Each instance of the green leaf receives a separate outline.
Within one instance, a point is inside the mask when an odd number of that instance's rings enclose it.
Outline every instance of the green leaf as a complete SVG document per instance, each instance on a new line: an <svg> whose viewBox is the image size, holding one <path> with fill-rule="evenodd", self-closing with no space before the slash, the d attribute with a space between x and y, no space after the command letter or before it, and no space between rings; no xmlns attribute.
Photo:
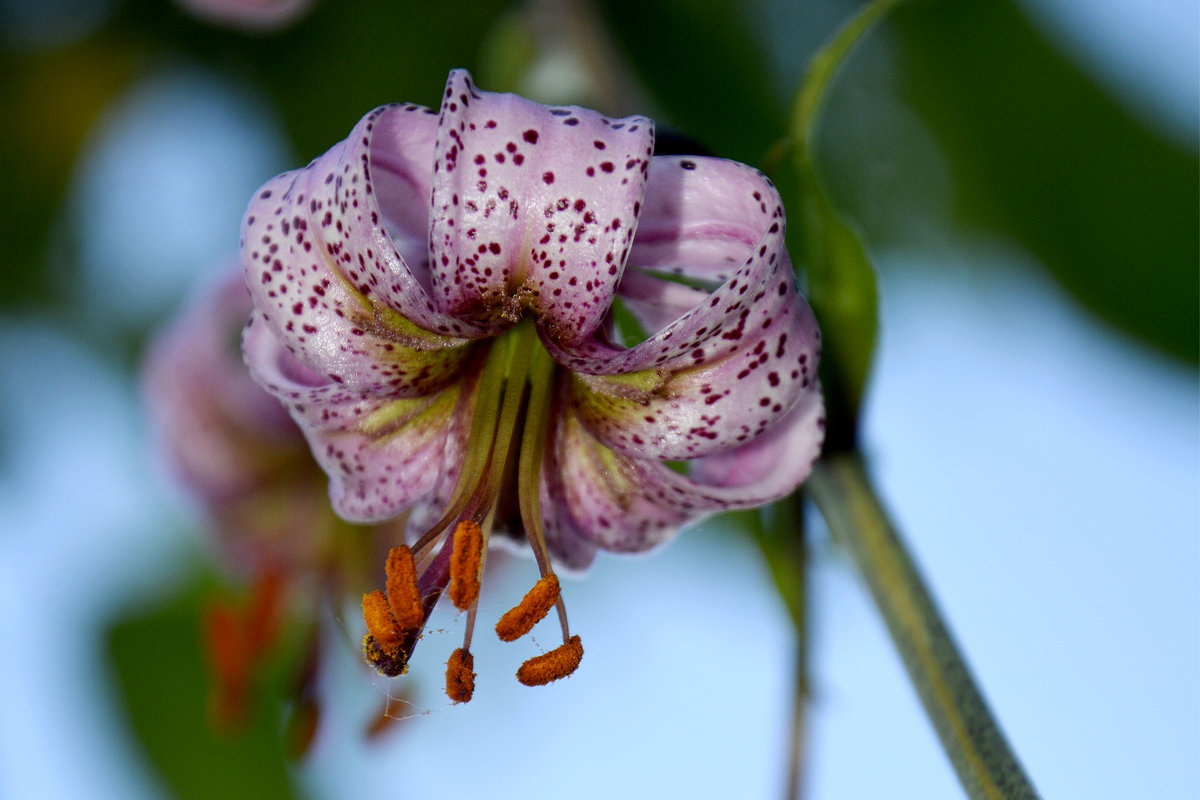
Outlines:
<svg viewBox="0 0 1200 800"><path fill-rule="evenodd" d="M196 578L174 595L148 610L117 622L109 632L109 652L118 687L131 725L148 758L174 795L182 800L241 797L289 799L297 796L290 778L283 739L280 700L285 691L281 674L268 686L258 686L257 700L245 730L233 735L218 734L212 726L208 705L209 677L201 643L201 612L215 582Z"/></svg>
<svg viewBox="0 0 1200 800"><path fill-rule="evenodd" d="M207 25L158 0L131 0L105 34L121 40L131 38L143 48L164 51L173 59L184 53L222 71L237 74L267 89L275 101L301 160L315 157L345 137L356 121L377 105L392 102L414 102L438 108L448 70L458 67L478 68L483 40L510 3L506 0L461 0L455 3L431 3L420 0L343 0L319 3L295 25L269 35L253 35ZM487 74L476 74L479 84L490 87Z"/></svg>
<svg viewBox="0 0 1200 800"><path fill-rule="evenodd" d="M849 449L854 445L858 412L868 377L877 335L877 278L860 235L833 205L815 166L814 139L822 102L840 65L876 20L900 0L877 0L846 23L814 57L796 94L790 126L795 184L784 184L786 190L795 190L790 207L800 211L801 247L808 278L808 295L823 332L822 380L825 388L828 419L826 449L830 451Z"/></svg>
<svg viewBox="0 0 1200 800"><path fill-rule="evenodd" d="M665 121L675 125L719 155L752 164L762 164L765 153L784 128L785 120L760 39L750 31L748 2L732 0L599 0L599 7L618 46L666 117Z"/></svg>
<svg viewBox="0 0 1200 800"><path fill-rule="evenodd" d="M483 41L509 3L505 0L463 0L453 3L433 3L420 0L344 0L319 3L311 15L292 31L243 49L242 55L254 63L262 79L277 98L282 113L303 158L315 157L343 138L360 118L377 105L390 102L415 102L438 109L448 71L458 67L473 69L479 86L490 88L490 75L478 72Z"/></svg>
<svg viewBox="0 0 1200 800"><path fill-rule="evenodd" d="M1061 55L1026 21L1013 0L978 0L969 3L937 2L913 4L897 16L907 96L941 142L957 180L959 213L968 221L1021 244L1045 264L1066 288L1101 317L1160 349L1193 362L1200 356L1200 236L1200 166L1194 142L1185 147L1171 141L1131 115L1083 72Z"/></svg>
<svg viewBox="0 0 1200 800"><path fill-rule="evenodd" d="M5 185L5 200L0 202L0 237L6 243L0 271L6 289L0 296L0 308L28 313L33 305L53 306L57 301L53 291L72 279L68 266L63 263L71 248L63 231L53 227L62 210L62 197L75 166L75 160L96 119L133 74L136 61L135 53L91 40L48 51L0 52L0 108L10 109L0 130L0 171ZM50 258L56 259L53 272L45 267Z"/></svg>

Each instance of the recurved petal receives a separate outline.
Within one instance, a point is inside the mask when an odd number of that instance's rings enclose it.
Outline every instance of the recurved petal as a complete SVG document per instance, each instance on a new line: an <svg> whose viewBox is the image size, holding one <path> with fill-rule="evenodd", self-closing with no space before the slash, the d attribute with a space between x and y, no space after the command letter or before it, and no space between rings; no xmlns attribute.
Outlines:
<svg viewBox="0 0 1200 800"><path fill-rule="evenodd" d="M413 398L369 396L354 392L310 370L284 347L255 313L243 335L243 350L252 374L261 385L285 403L306 438L317 461L330 476L329 493L335 512L353 522L375 522L389 519L433 492L441 475L447 438L461 427L459 400L464 382L457 382L443 389Z"/></svg>
<svg viewBox="0 0 1200 800"><path fill-rule="evenodd" d="M631 256L640 262L628 268L621 285L621 298L652 334L643 342L623 351L594 338L574 349L556 347L556 357L577 371L572 386L572 405L594 435L610 446L637 458L690 459L741 445L762 434L808 393L819 392L815 379L820 334L810 309L798 293L783 244L783 212L776 190L761 173L737 163L716 159L655 158L645 212ZM663 275L676 274L696 283L722 279L712 290L681 284Z"/></svg>
<svg viewBox="0 0 1200 800"><path fill-rule="evenodd" d="M532 309L544 334L555 341L575 342L593 333L607 313L633 236L653 148L653 122L640 116L614 120L584 108L543 106L515 95L477 91L466 71L452 71L444 95L437 133L430 240L433 263L433 295L440 310L475 322L493 333L513 323L525 309Z"/></svg>
<svg viewBox="0 0 1200 800"><path fill-rule="evenodd" d="M630 255L630 288L620 287L636 300L656 293L651 287L653 272L679 275L701 283L703 292L674 292L656 314L643 322L659 324L667 320L667 310L677 310L679 315L660 327L651 327L649 338L628 349L616 348L594 337L568 346L554 340L546 343L558 361L575 372L598 375L626 374L652 368L671 370L700 362L710 362L745 346L737 330L749 309L792 277L784 246L784 211L776 189L762 173L736 162L712 158L657 157L652 162L645 207Z"/></svg>
<svg viewBox="0 0 1200 800"><path fill-rule="evenodd" d="M681 474L660 461L633 458L607 447L589 433L584 425L568 414L562 421L556 447L565 490L559 512L569 517L572 533L581 541L609 551L642 552L670 539L680 527L716 511L752 507L785 497L808 475L820 451L824 427L822 395L810 392L766 434L743 446L689 462L690 474Z"/></svg>
<svg viewBox="0 0 1200 800"><path fill-rule="evenodd" d="M743 444L764 433L806 394L819 393L815 370L819 355L819 334L812 313L797 294L790 270L779 270L777 283L754 294L754 299L720 335L736 347L713 356L701 345L687 356L642 371L616 376L573 376L571 404L595 436L618 450L640 458L691 459Z"/></svg>
<svg viewBox="0 0 1200 800"><path fill-rule="evenodd" d="M637 460L609 448L592 436L576 416L567 413L560 421L555 447L561 478L561 494L558 499L562 540L558 545L578 548L581 543L597 548L620 552L642 552L672 537L681 525L712 510L706 506L687 508L684 502L669 503L657 488L648 485Z"/></svg>
<svg viewBox="0 0 1200 800"><path fill-rule="evenodd" d="M336 382L365 393L414 396L441 388L458 369L466 355L465 340L451 334L471 332L436 312L421 284L429 282L425 250L426 203L412 198L412 193L428 195L428 167L422 174L418 163L432 155L433 118L414 105L379 108L360 122L350 137L303 169L281 174L263 186L249 205L243 224L242 259L247 285L265 321L295 355L311 369ZM382 212L376 200L384 200L389 208ZM395 232L395 239L388 235L385 224Z"/></svg>

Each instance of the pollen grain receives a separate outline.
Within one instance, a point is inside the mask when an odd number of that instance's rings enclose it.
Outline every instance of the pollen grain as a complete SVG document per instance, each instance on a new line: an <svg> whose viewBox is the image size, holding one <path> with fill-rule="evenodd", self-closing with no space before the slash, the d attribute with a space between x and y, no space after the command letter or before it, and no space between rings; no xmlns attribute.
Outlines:
<svg viewBox="0 0 1200 800"><path fill-rule="evenodd" d="M574 672L581 660L584 653L579 635L574 635L564 644L546 653L529 659L522 664L517 673L518 680L524 685L535 686L543 685L567 676Z"/></svg>
<svg viewBox="0 0 1200 800"><path fill-rule="evenodd" d="M482 530L474 520L466 519L459 522L455 528L450 565L450 582L448 592L453 603L459 610L465 610L471 607L478 598L480 589L480 573L483 544Z"/></svg>
<svg viewBox="0 0 1200 800"><path fill-rule="evenodd" d="M560 586L556 575L552 571L538 580L517 605L501 616L495 627L497 635L503 641L509 642L514 641L529 632L550 610L558 602L560 594Z"/></svg>

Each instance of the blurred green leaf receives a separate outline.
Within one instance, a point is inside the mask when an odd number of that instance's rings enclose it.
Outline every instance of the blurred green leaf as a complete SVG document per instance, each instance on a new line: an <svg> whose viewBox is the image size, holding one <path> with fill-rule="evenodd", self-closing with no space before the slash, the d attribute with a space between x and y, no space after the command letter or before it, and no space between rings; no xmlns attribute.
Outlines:
<svg viewBox="0 0 1200 800"><path fill-rule="evenodd" d="M673 123L704 144L715 154L760 166L768 149L785 128L785 116L774 87L762 44L750 29L748 4L743 0L599 0L599 5L615 41L656 102Z"/></svg>
<svg viewBox="0 0 1200 800"><path fill-rule="evenodd" d="M979 0L968 3L940 2L916 3L895 16L903 53L906 93L944 147L957 179L959 210L965 219L1028 247L1078 299L1107 320L1165 351L1194 362L1200 355L1200 236L1200 165L1195 147L1177 145L1132 116L1079 69L1052 48L1022 16L1013 0Z"/></svg>
<svg viewBox="0 0 1200 800"><path fill-rule="evenodd" d="M201 641L200 620L214 581L197 579L148 612L119 621L109 632L109 652L130 724L149 759L176 798L202 800L243 797L287 799L297 796L288 773L279 702L286 692L282 673L271 676L261 685L245 731L231 736L215 732L208 709L209 678Z"/></svg>
<svg viewBox="0 0 1200 800"><path fill-rule="evenodd" d="M856 422L871 363L877 335L878 298L875 272L860 236L833 205L817 171L814 155L814 135L822 102L839 68L855 45L879 17L887 12L899 0L876 0L847 22L813 58L795 98L790 128L794 169L797 174L799 200L790 206L800 210L809 298L823 331L822 381L825 389L828 418L826 450L851 449L856 436Z"/></svg>
<svg viewBox="0 0 1200 800"><path fill-rule="evenodd" d="M60 49L19 53L0 52L0 109L6 109L5 124L0 127L0 174L5 186L5 197L0 214L0 234L5 244L5 254L0 263L5 289L0 298L4 308L28 310L31 305L52 300L53 276L63 277L64 265L56 262L52 271L43 268L50 256L61 258L70 250L69 244L51 248L51 227L61 209L61 201L81 147L96 118L127 81L136 68L136 54L107 42L90 40Z"/></svg>
<svg viewBox="0 0 1200 800"><path fill-rule="evenodd" d="M345 137L353 125L372 108L387 102L417 102L437 109L448 73L459 66L478 72L484 38L510 3L505 0L463 0L453 3L432 3L421 0L324 0L300 26L284 35L256 43L245 51L276 98L302 158L314 157ZM481 86L490 87L488 74L474 75Z"/></svg>
<svg viewBox="0 0 1200 800"><path fill-rule="evenodd" d="M809 280L808 297L822 329L822 358L821 373L827 408L827 451L853 448L857 433L857 417L868 378L877 338L878 298L876 273L860 235L832 205L827 194L810 171L804 183L804 199L800 205L806 243L806 267Z"/></svg>
<svg viewBox="0 0 1200 800"><path fill-rule="evenodd" d="M517 91L523 79L529 72L535 62L538 52L538 40L528 14L511 12L503 15L488 33L481 43L480 56L480 65L488 81L488 89L492 91Z"/></svg>
<svg viewBox="0 0 1200 800"><path fill-rule="evenodd" d="M10 198L0 219L0 230L6 243L4 307L25 309L32 303L54 304L53 288L72 279L74 247L69 230L52 231L79 151L95 120L119 92L140 75L180 64L207 67L261 88L276 99L279 112L300 160L314 157L345 137L355 122L373 107L386 102L409 101L438 105L447 72L454 67L477 67L484 37L510 2L506 0L462 0L456 3L427 3L420 0L323 0L299 23L274 35L249 34L208 25L189 16L175 4L158 0L126 0L102 29L85 40L63 48L16 53L0 51L0 107L10 111L0 135L0 169ZM477 75L482 85L489 86L487 75ZM231 248L236 244L236 231L230 231Z"/></svg>
<svg viewBox="0 0 1200 800"><path fill-rule="evenodd" d="M511 0L461 0L455 3L430 3L419 0L320 0L309 14L293 26L267 37L209 26L158 0L133 0L107 34L132 39L138 46L175 57L184 52L218 69L242 75L264 87L273 96L300 158L314 158L345 137L354 124L373 107L390 102L415 102L438 108L447 73L454 67L479 68L482 43ZM488 75L477 74L480 85L489 86Z"/></svg>

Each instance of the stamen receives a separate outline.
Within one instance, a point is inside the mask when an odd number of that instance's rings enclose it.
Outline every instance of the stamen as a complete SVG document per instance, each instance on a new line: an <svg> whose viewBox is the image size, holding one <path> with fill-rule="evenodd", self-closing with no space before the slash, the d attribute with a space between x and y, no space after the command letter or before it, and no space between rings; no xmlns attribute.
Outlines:
<svg viewBox="0 0 1200 800"><path fill-rule="evenodd" d="M517 678L523 684L529 686L543 685L567 676L574 672L581 660L583 653L580 637L574 634L566 643L544 654L531 658L524 662L517 672Z"/></svg>
<svg viewBox="0 0 1200 800"><path fill-rule="evenodd" d="M471 519L459 521L454 532L453 547L450 565L450 583L448 593L453 603L458 609L465 610L471 607L479 597L481 560L483 545L483 537L481 527Z"/></svg>
<svg viewBox="0 0 1200 800"><path fill-rule="evenodd" d="M447 662L446 679L446 692L450 699L456 703L464 703L469 701L473 695L476 674L473 670L473 655L465 648L457 648L452 654Z"/></svg>
<svg viewBox="0 0 1200 800"><path fill-rule="evenodd" d="M395 646L403 635L403 630L397 623L389 606L388 600L383 591L375 590L363 596L362 603L363 616L369 633L381 646L389 648Z"/></svg>
<svg viewBox="0 0 1200 800"><path fill-rule="evenodd" d="M415 565L411 550L405 544L391 548L385 565L387 597L391 612L400 628L407 630L419 626L424 618L423 610Z"/></svg>
<svg viewBox="0 0 1200 800"><path fill-rule="evenodd" d="M560 594L560 586L556 575L552 572L539 579L518 604L503 615L497 623L495 629L500 639L507 642L514 641L527 633L557 604Z"/></svg>
<svg viewBox="0 0 1200 800"><path fill-rule="evenodd" d="M518 490L519 506L527 540L535 556L542 577L553 574L550 557L543 532L540 505L540 471L550 423L555 363L544 348L539 348L532 359L531 374L531 389L522 437L518 469ZM565 606L560 596L554 603L562 630L564 646L571 641Z"/></svg>

